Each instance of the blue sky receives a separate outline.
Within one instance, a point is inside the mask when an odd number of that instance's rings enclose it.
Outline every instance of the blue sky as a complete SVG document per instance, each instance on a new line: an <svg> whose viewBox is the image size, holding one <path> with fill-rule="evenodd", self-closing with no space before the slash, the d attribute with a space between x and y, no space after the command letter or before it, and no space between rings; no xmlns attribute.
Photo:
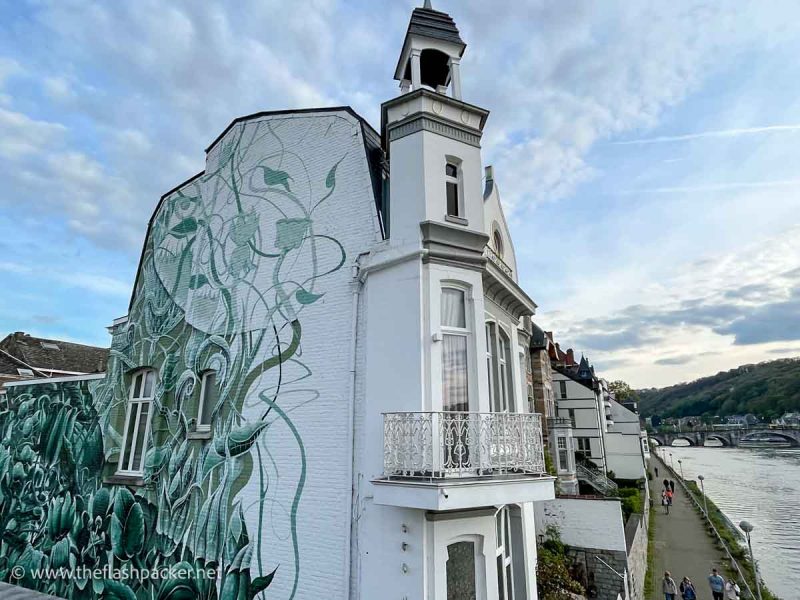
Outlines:
<svg viewBox="0 0 800 600"><path fill-rule="evenodd" d="M493 165L514 236L521 281L540 306L538 321L564 344L588 355L606 377L624 378L637 386L665 385L750 362L800 354L800 83L800 5L795 2L517 2L434 0L434 8L451 12L468 46L462 65L464 99L492 110L484 137L484 161ZM0 313L0 332L17 331L107 345L106 325L125 312L147 221L161 193L202 169L205 147L235 116L271 109L348 104L378 126L380 103L398 93L392 74L413 3L397 1L296 1L88 3L75 0L0 1Z"/></svg>

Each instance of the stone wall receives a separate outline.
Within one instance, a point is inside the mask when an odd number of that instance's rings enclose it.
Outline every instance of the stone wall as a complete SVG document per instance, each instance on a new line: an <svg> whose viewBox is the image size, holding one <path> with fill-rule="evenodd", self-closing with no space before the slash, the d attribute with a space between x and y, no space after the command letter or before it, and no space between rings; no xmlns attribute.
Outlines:
<svg viewBox="0 0 800 600"><path fill-rule="evenodd" d="M626 541L628 545L627 554L627 564L629 580L629 591L632 600L644 600L644 584L647 568L648 530L643 515L632 514L626 525Z"/></svg>
<svg viewBox="0 0 800 600"><path fill-rule="evenodd" d="M582 547L567 547L567 554L573 564L572 571L573 577L579 581L585 586L588 598L595 598L599 600L617 600L618 595L624 595L624 582L614 571L622 574L626 568L627 558L625 551L620 551Z"/></svg>

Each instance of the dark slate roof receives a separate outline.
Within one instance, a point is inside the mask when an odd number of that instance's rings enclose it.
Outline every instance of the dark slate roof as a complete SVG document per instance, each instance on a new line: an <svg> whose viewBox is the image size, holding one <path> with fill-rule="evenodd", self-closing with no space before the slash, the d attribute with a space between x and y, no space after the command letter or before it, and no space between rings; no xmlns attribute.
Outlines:
<svg viewBox="0 0 800 600"><path fill-rule="evenodd" d="M24 365L12 357L0 351L0 375L8 375L19 376L17 369L20 368L26 368Z"/></svg>
<svg viewBox="0 0 800 600"><path fill-rule="evenodd" d="M461 45L464 48L466 45L461 38L458 30L452 18L446 13L423 7L414 9L409 25L408 34L412 34L441 40Z"/></svg>
<svg viewBox="0 0 800 600"><path fill-rule="evenodd" d="M536 349L545 348L546 346L546 337L545 333L536 323L532 323L532 332L530 342L530 348Z"/></svg>
<svg viewBox="0 0 800 600"><path fill-rule="evenodd" d="M104 372L109 350L105 348L96 347L57 340L34 337L23 332L16 332L8 336L0 342L0 349L27 365L38 369L62 371L81 373L91 373Z"/></svg>

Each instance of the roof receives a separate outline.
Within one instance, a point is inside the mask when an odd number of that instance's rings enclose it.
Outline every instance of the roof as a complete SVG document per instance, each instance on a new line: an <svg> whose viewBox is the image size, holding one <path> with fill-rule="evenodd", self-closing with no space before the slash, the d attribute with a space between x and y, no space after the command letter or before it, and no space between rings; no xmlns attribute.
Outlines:
<svg viewBox="0 0 800 600"><path fill-rule="evenodd" d="M412 34L441 40L461 45L464 48L466 45L461 38L458 30L452 18L449 14L431 9L423 6L423 8L415 8L412 14L408 29L407 35Z"/></svg>
<svg viewBox="0 0 800 600"><path fill-rule="evenodd" d="M58 597L41 593L18 586L0 582L0 596L5 600L58 600Z"/></svg>
<svg viewBox="0 0 800 600"><path fill-rule="evenodd" d="M8 364L14 360L25 364L13 366L15 375L17 367L30 368L48 371L57 371L69 373L95 373L105 371L109 349L52 339L35 337L23 332L16 332L9 335L0 342L0 354L7 353L10 357L6 356Z"/></svg>

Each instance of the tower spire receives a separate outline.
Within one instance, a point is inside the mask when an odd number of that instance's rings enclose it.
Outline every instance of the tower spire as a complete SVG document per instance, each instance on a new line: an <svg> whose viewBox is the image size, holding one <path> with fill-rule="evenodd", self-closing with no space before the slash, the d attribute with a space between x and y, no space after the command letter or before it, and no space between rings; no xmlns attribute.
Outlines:
<svg viewBox="0 0 800 600"><path fill-rule="evenodd" d="M423 8L425 9L432 10L432 5L431 0L424 0Z"/></svg>

